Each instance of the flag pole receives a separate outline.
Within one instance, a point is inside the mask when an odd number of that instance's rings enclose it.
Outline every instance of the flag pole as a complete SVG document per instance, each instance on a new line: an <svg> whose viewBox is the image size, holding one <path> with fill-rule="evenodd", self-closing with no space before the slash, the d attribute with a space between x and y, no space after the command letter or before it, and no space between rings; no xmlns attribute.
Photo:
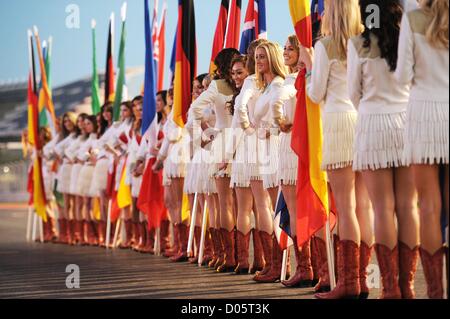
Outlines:
<svg viewBox="0 0 450 319"><path fill-rule="evenodd" d="M202 224L201 237L200 242L200 246L198 254L198 263L199 267L201 267L203 263L204 252L205 244L206 233L207 221L207 214L208 210L206 196L205 198L204 207Z"/></svg>
<svg viewBox="0 0 450 319"><path fill-rule="evenodd" d="M34 241L36 239L37 227L37 214L38 213L34 212L33 217L33 221L32 236L31 240Z"/></svg>
<svg viewBox="0 0 450 319"><path fill-rule="evenodd" d="M194 253L192 248L194 236L194 231L196 223L197 208L198 200L198 193L195 193L193 206L192 213L191 222L190 226L188 243L187 252L188 257L193 257Z"/></svg>
<svg viewBox="0 0 450 319"><path fill-rule="evenodd" d="M39 219L39 228L40 242L43 243L44 243L44 235L43 224L43 220L40 216Z"/></svg>
<svg viewBox="0 0 450 319"><path fill-rule="evenodd" d="M332 245L333 245L331 237L330 223L329 216L326 223L326 244L327 258L328 266L330 281L330 287L332 291L336 286L336 281L334 267L334 258Z"/></svg>
<svg viewBox="0 0 450 319"><path fill-rule="evenodd" d="M106 240L105 242L107 251L110 247L110 243L111 227L111 212L112 206L112 202L111 198L108 202L107 222L106 235Z"/></svg>
<svg viewBox="0 0 450 319"><path fill-rule="evenodd" d="M283 251L283 255L282 266L280 280L285 282L287 273L287 268L289 253L289 248L288 248Z"/></svg>
<svg viewBox="0 0 450 319"><path fill-rule="evenodd" d="M121 221L122 221L120 217L117 219L116 226L114 236L113 243L113 247L111 248L117 248L117 244L119 232L120 231Z"/></svg>
<svg viewBox="0 0 450 319"><path fill-rule="evenodd" d="M29 205L28 208L27 228L26 231L26 241L29 242L31 238L32 221L33 213L33 209L31 205Z"/></svg>
<svg viewBox="0 0 450 319"><path fill-rule="evenodd" d="M160 236L160 227L159 227L155 229L154 246L154 253L156 256L160 256L161 254Z"/></svg>

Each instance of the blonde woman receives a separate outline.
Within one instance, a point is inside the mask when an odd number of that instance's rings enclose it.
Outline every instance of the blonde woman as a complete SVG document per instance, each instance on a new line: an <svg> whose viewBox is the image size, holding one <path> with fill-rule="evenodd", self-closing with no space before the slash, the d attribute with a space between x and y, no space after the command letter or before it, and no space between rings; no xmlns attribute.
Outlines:
<svg viewBox="0 0 450 319"><path fill-rule="evenodd" d="M420 227L421 242L420 253L428 289L428 298L439 299L443 297L442 274L444 249L442 245L441 227L440 223L441 207L443 206L448 218L449 208L449 76L449 0L422 0L420 9L408 13L403 17L400 34L396 77L401 83L412 84L406 116L406 123L404 157L405 164L412 165L413 174L419 197ZM444 189L440 190L439 173L440 168L445 171Z"/></svg>
<svg viewBox="0 0 450 319"><path fill-rule="evenodd" d="M301 60L305 65L310 75L310 80L307 87L307 93L311 100L317 103L324 102L322 112L324 137L322 169L327 171L330 185L334 195L338 213L338 231L340 238L337 244L337 272L338 282L336 288L332 292L315 294L318 299L367 298L369 291L365 283L365 271L370 258L370 248L372 244L372 236L369 217L370 204L367 192L360 174L355 174L352 169L354 136L357 117L357 112L347 92L347 43L350 38L359 34L363 29L358 0L339 1L335 0L328 0L326 4L322 25L322 34L325 36L316 43L313 58L308 51L302 48ZM322 267L321 272L321 281L328 278L326 260L325 245L321 239L315 238L319 248Z"/></svg>
<svg viewBox="0 0 450 319"><path fill-rule="evenodd" d="M266 264L265 271L258 273L253 279L258 282L264 283L269 282L275 282L280 279L282 258L282 253L274 233L272 214L275 208L278 192L278 182L277 175L279 156L279 141L278 130L274 129L275 125L273 110L281 106L283 102L282 97L282 91L287 72L283 59L283 54L279 45L271 42L267 42L258 46L255 53L256 61L256 84L261 93L255 105L253 127L257 129L258 167L260 176L263 181L252 181L252 190L256 198L266 198L265 202L256 204L262 205L266 209L261 209L257 206L259 226Z"/></svg>
<svg viewBox="0 0 450 319"><path fill-rule="evenodd" d="M291 146L291 135L297 101L295 84L298 74L300 65L299 61L300 45L296 35L290 35L287 40L284 49L284 63L289 68L290 74L287 76L283 86L283 105L276 104L279 108L273 110L275 122L279 125L281 131L280 136L280 144L278 177L278 181L286 201L290 217L290 225L291 235L293 239L297 267L294 275L288 280L281 282L285 287L311 287L314 275L311 263L311 246L309 241L300 248L297 244L296 226L297 196L297 186L298 158Z"/></svg>

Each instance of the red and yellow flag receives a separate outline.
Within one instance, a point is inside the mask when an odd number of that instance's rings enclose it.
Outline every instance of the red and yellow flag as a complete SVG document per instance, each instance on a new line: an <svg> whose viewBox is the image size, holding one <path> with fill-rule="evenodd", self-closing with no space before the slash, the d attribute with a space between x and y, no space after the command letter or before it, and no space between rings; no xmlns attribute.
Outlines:
<svg viewBox="0 0 450 319"><path fill-rule="evenodd" d="M193 0L178 0L179 5L178 12L179 13L178 20L176 54L175 79L174 82L174 94L173 117L175 123L180 127L184 127L187 120L187 116L188 110L192 101L191 95L192 83L196 74L197 54L195 30L195 13Z"/></svg>
<svg viewBox="0 0 450 319"><path fill-rule="evenodd" d="M29 142L35 149L32 166L30 173L31 181L29 185L32 190L32 203L36 212L43 220L45 222L47 221L46 210L46 203L47 205L45 194L42 171L42 162L40 154L42 150L39 139L39 119L38 100L35 77L34 55L33 42L31 34L29 34L30 67L28 83L28 138Z"/></svg>
<svg viewBox="0 0 450 319"><path fill-rule="evenodd" d="M210 73L213 73L216 69L216 65L215 67L214 61L218 54L224 47L225 38L227 26L228 16L229 0L222 0L219 11L219 16L214 36L212 51L210 70Z"/></svg>
<svg viewBox="0 0 450 319"><path fill-rule="evenodd" d="M114 102L115 96L114 70L113 55L113 51L114 29L114 13L112 13L110 19L108 35L107 50L106 60L105 83L105 97L104 102Z"/></svg>
<svg viewBox="0 0 450 319"><path fill-rule="evenodd" d="M241 12L242 0L231 0L228 17L226 34L225 39L224 48L232 48L239 49L240 32L241 16Z"/></svg>
<svg viewBox="0 0 450 319"><path fill-rule="evenodd" d="M332 228L335 222L334 214L330 214L326 173L321 170L322 154L322 142L323 140L321 114L320 107L309 99L306 93L306 84L305 69L299 75L296 82L297 94L297 104L292 135L292 142L291 146L299 157L298 177L297 186L297 230L298 244L302 245L313 235L325 226L329 216ZM308 48L312 48L312 29L310 5L310 0L289 0L290 11L296 33L301 45Z"/></svg>
<svg viewBox="0 0 450 319"><path fill-rule="evenodd" d="M41 73L41 81L42 87L39 98L38 103L41 107L45 106L51 117L52 124L55 129L56 125L56 117L51 92L48 84L46 71L46 67L40 42L39 34L38 33L37 28L35 28L35 33L37 48L40 67Z"/></svg>

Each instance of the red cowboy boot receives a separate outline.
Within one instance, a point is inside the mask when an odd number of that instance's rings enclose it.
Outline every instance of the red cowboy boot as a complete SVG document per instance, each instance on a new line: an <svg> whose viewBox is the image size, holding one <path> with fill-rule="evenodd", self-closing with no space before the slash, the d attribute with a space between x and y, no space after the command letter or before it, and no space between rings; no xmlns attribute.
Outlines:
<svg viewBox="0 0 450 319"><path fill-rule="evenodd" d="M76 243L76 237L75 233L77 221L74 219L70 220L68 220L68 230L67 235L68 233L68 239L69 245L75 245Z"/></svg>
<svg viewBox="0 0 450 319"><path fill-rule="evenodd" d="M220 230L224 246L225 252L225 258L224 262L215 270L219 273L233 272L236 267L235 250L235 233L233 228L233 230L229 232L228 230L221 228Z"/></svg>
<svg viewBox="0 0 450 319"><path fill-rule="evenodd" d="M237 266L234 271L236 275L247 275L249 272L250 265L249 264L249 244L251 232L247 233L245 236L242 232L238 231L237 232L237 253L238 257L237 262L238 262Z"/></svg>
<svg viewBox="0 0 450 319"><path fill-rule="evenodd" d="M155 232L155 228L153 228L149 230L147 224L144 231L146 232L145 239L145 245L140 252L146 254L154 254L154 244Z"/></svg>
<svg viewBox="0 0 450 319"><path fill-rule="evenodd" d="M134 222L133 220L132 225L132 234L130 246L131 249L135 249L133 247L137 245L139 245L139 222Z"/></svg>
<svg viewBox="0 0 450 319"><path fill-rule="evenodd" d="M360 299L368 299L369 293L369 288L367 285L367 268L369 264L371 257L372 251L372 247L369 247L365 242L361 241L360 250L360 270L359 274L360 278L360 284L361 292L359 298Z"/></svg>
<svg viewBox="0 0 450 319"><path fill-rule="evenodd" d="M200 249L201 233L201 227L197 226L195 226L194 231L195 244L197 248L197 255L189 258L188 261L192 264L197 264L198 262L198 257Z"/></svg>
<svg viewBox="0 0 450 319"><path fill-rule="evenodd" d="M259 283L273 283L279 281L281 276L282 260L282 256L283 254L280 248L277 240L275 235L272 236L272 255L271 266L268 272L264 274L259 273L252 279Z"/></svg>
<svg viewBox="0 0 450 319"><path fill-rule="evenodd" d="M67 225L67 220L63 218L62 218L58 220L59 228L59 237L57 241L57 243L62 244L67 244L68 242L67 233L67 229L68 223Z"/></svg>
<svg viewBox="0 0 450 319"><path fill-rule="evenodd" d="M283 286L291 288L294 287L306 288L311 286L313 278L313 272L311 262L311 248L310 241L308 241L304 244L300 250L297 243L297 236L293 237L295 253L297 264L296 273L288 280L282 281Z"/></svg>
<svg viewBox="0 0 450 319"><path fill-rule="evenodd" d="M338 279L336 287L331 292L319 293L314 296L318 299L358 299L360 294L359 266L360 258L359 252L360 250L357 243L349 240L343 240L338 242L337 253Z"/></svg>
<svg viewBox="0 0 450 319"><path fill-rule="evenodd" d="M401 293L399 285L399 261L398 248L397 246L392 250L384 245L380 244L375 244L375 249L380 270L383 287L382 292L380 299L401 299Z"/></svg>
<svg viewBox="0 0 450 319"><path fill-rule="evenodd" d="M173 262L184 262L188 260L187 251L188 240L189 234L189 227L183 224L177 224L176 227L178 228L179 242L179 246L180 248L178 254L169 259Z"/></svg>
<svg viewBox="0 0 450 319"><path fill-rule="evenodd" d="M125 220L124 222L125 226L126 238L125 242L120 244L119 247L121 249L127 249L131 248L132 242L132 232L133 224L131 220Z"/></svg>
<svg viewBox="0 0 450 319"><path fill-rule="evenodd" d="M138 224L138 244L134 246L134 248L133 249L138 252L142 252L142 250L146 247L147 241L147 223L145 222L141 222L139 223Z"/></svg>
<svg viewBox="0 0 450 319"><path fill-rule="evenodd" d="M328 261L325 241L318 237L315 237L315 244L317 257L318 261L319 271L319 281L314 288L315 293L328 292L331 290L330 281L328 265Z"/></svg>
<svg viewBox="0 0 450 319"><path fill-rule="evenodd" d="M310 240L311 252L311 263L313 270L313 280L311 286L311 287L315 287L318 284L320 276L319 274L320 272L320 261L318 255L315 239L314 235Z"/></svg>
<svg viewBox="0 0 450 319"><path fill-rule="evenodd" d="M98 239L98 243L100 247L104 248L106 247L105 243L106 231L106 222L101 220L97 222L97 229Z"/></svg>
<svg viewBox="0 0 450 319"><path fill-rule="evenodd" d="M398 246L399 250L399 284L402 296L402 299L415 299L414 285L415 275L417 269L417 265L419 257L419 245L411 249L407 245L400 241Z"/></svg>
<svg viewBox="0 0 450 319"><path fill-rule="evenodd" d="M87 227L88 231L87 234L88 238L88 242L89 246L98 246L98 241L95 230L96 228L96 223L93 221L88 221L87 223Z"/></svg>
<svg viewBox="0 0 450 319"><path fill-rule="evenodd" d="M261 271L263 270L264 266L263 250L262 247L259 230L257 230L253 228L251 232L252 232L253 240L253 252L254 256L252 265L249 271L250 274L256 274L256 272Z"/></svg>
<svg viewBox="0 0 450 319"><path fill-rule="evenodd" d="M427 294L430 299L443 299L443 257L445 253L445 248L443 247L439 249L432 256L429 252L422 248L420 248L420 254L424 273L427 284Z"/></svg>
<svg viewBox="0 0 450 319"><path fill-rule="evenodd" d="M333 244L334 260L337 261L337 252L339 244L340 238L337 234L333 234ZM339 277L338 270L338 266L336 261L334 265L335 269L334 270L336 282L339 280L338 275Z"/></svg>

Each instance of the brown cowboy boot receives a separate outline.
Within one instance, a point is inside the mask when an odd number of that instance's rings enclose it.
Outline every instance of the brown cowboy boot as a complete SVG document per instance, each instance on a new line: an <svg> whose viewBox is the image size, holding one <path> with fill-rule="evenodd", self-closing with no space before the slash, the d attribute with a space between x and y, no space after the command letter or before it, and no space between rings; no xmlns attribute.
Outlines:
<svg viewBox="0 0 450 319"><path fill-rule="evenodd" d="M216 229L216 233L218 244L219 252L217 260L213 268L217 271L218 268L224 263L226 255L225 244L225 240L223 237L223 235L220 229Z"/></svg>
<svg viewBox="0 0 450 319"><path fill-rule="evenodd" d="M273 283L279 281L281 276L282 260L282 256L283 254L280 248L277 240L275 234L272 237L272 258L270 270L265 274L257 273L253 280L259 283Z"/></svg>
<svg viewBox="0 0 450 319"><path fill-rule="evenodd" d="M256 276L257 277L266 275L270 270L272 267L273 256L272 258L273 250L273 235L267 233L263 231L259 231L259 237L261 242L265 263L265 265L262 271L257 271L254 280Z"/></svg>
<svg viewBox="0 0 450 319"><path fill-rule="evenodd" d="M328 265L328 261L325 241L318 237L315 237L315 244L317 257L318 261L319 271L319 281L314 288L315 293L328 292L331 290L330 281Z"/></svg>
<svg viewBox="0 0 450 319"><path fill-rule="evenodd" d="M125 242L120 244L119 247L121 249L128 249L131 247L132 241L132 232L133 224L131 220L125 220L124 222L126 235L126 239Z"/></svg>
<svg viewBox="0 0 450 319"><path fill-rule="evenodd" d="M288 280L282 281L283 286L291 288L296 287L304 288L311 287L313 278L313 272L311 262L311 248L310 241L308 241L304 244L300 250L297 243L297 235L293 239L294 243L295 255L297 263L296 273Z"/></svg>
<svg viewBox="0 0 450 319"><path fill-rule="evenodd" d="M233 272L236 267L235 250L235 234L234 229L230 232L222 227L220 231L224 246L225 253L225 257L223 263L215 270L219 273Z"/></svg>
<svg viewBox="0 0 450 319"><path fill-rule="evenodd" d="M361 292L359 298L360 299L368 299L369 293L369 289L367 285L367 268L369 264L371 257L372 251L372 247L369 247L365 242L361 241L360 250L360 270L359 274L360 278L360 284Z"/></svg>
<svg viewBox="0 0 450 319"><path fill-rule="evenodd" d="M147 223L145 222L140 222L138 225L138 236L139 234L138 241L139 242L136 246L135 244L135 250L138 252L142 252L142 251L145 247L147 243Z"/></svg>
<svg viewBox="0 0 450 319"><path fill-rule="evenodd" d="M415 275L417 269L417 265L419 257L419 245L411 249L407 245L402 242L399 242L399 284L402 296L402 299L415 299L414 285Z"/></svg>
<svg viewBox="0 0 450 319"><path fill-rule="evenodd" d="M339 244L340 239L339 235L335 234L333 234L333 246L334 260L337 261L337 256L338 256L337 252ZM338 267L337 262L335 262L334 267L335 267L334 270L336 282L339 280Z"/></svg>
<svg viewBox="0 0 450 319"><path fill-rule="evenodd" d="M139 244L139 237L140 235L139 230L140 230L139 226L139 222L134 222L133 220L131 231L132 229L132 234L130 248L134 250L137 244L138 246Z"/></svg>
<svg viewBox="0 0 450 319"><path fill-rule="evenodd" d="M323 293L319 293L314 296L318 299L358 299L360 294L359 267L360 257L358 244L349 240L341 240L337 246L337 261L339 277L336 287L331 292Z"/></svg>
<svg viewBox="0 0 450 319"><path fill-rule="evenodd" d="M219 242L218 244L219 238L218 240L217 230L213 228L211 228L209 229L211 236L213 248L213 257L209 263L208 262L208 267L210 268L214 268L216 263L217 263L219 257L220 247Z"/></svg>
<svg viewBox="0 0 450 319"><path fill-rule="evenodd" d="M246 235L239 231L237 231L237 252L238 258L237 262L238 262L237 266L234 271L236 275L246 274L250 273L249 272L249 246L250 236L251 232L250 232Z"/></svg>
<svg viewBox="0 0 450 319"><path fill-rule="evenodd" d="M262 247L259 230L257 230L253 228L251 232L252 232L253 240L253 252L254 256L252 265L249 271L250 274L256 274L256 272L261 271L263 270L264 266L263 250Z"/></svg>
<svg viewBox="0 0 450 319"><path fill-rule="evenodd" d="M161 254L164 254L166 251L171 249L169 234L170 236L170 221L168 220L163 220L162 222L161 220L160 231L160 238Z"/></svg>
<svg viewBox="0 0 450 319"><path fill-rule="evenodd" d="M396 245L393 250L392 250L382 244L375 244L375 249L380 270L383 287L382 292L380 299L401 299L401 293L399 285L399 265L398 248Z"/></svg>
<svg viewBox="0 0 450 319"><path fill-rule="evenodd" d="M187 251L188 240L189 234L189 227L183 224L179 224L175 226L178 228L179 240L179 246L180 248L178 254L169 259L173 262L184 262L188 260Z"/></svg>
<svg viewBox="0 0 450 319"><path fill-rule="evenodd" d="M76 243L76 235L77 221L74 219L70 220L68 220L68 239L69 245L75 245Z"/></svg>
<svg viewBox="0 0 450 319"><path fill-rule="evenodd" d="M202 266L208 265L209 263L213 258L213 243L211 237L210 231L208 230L207 229L205 236L205 245L202 263Z"/></svg>
<svg viewBox="0 0 450 319"><path fill-rule="evenodd" d="M170 258L178 254L179 248L179 238L178 229L174 224L173 226L173 234L174 244L172 248L170 249L166 249L164 253L163 254L164 257L169 258Z"/></svg>
<svg viewBox="0 0 450 319"><path fill-rule="evenodd" d="M98 246L98 241L96 237L95 230L96 226L94 221L88 221L86 222L87 226L87 230L88 244L90 246Z"/></svg>
<svg viewBox="0 0 450 319"><path fill-rule="evenodd" d="M201 233L201 227L197 226L195 226L194 231L195 244L197 248L197 254L192 257L191 256L188 260L190 264L197 264L198 262L198 257L200 249ZM193 248L193 252L194 254L194 250Z"/></svg>
<svg viewBox="0 0 450 319"><path fill-rule="evenodd" d="M311 286L311 287L315 287L318 284L320 276L319 274L320 272L320 265L319 263L320 261L318 257L318 253L317 251L315 237L313 236L310 241L311 253L311 262L313 270L313 280Z"/></svg>
<svg viewBox="0 0 450 319"><path fill-rule="evenodd" d="M443 247L439 249L432 256L429 252L422 248L420 248L420 254L424 273L427 284L427 294L430 299L443 299L443 257L445 253L445 248Z"/></svg>

